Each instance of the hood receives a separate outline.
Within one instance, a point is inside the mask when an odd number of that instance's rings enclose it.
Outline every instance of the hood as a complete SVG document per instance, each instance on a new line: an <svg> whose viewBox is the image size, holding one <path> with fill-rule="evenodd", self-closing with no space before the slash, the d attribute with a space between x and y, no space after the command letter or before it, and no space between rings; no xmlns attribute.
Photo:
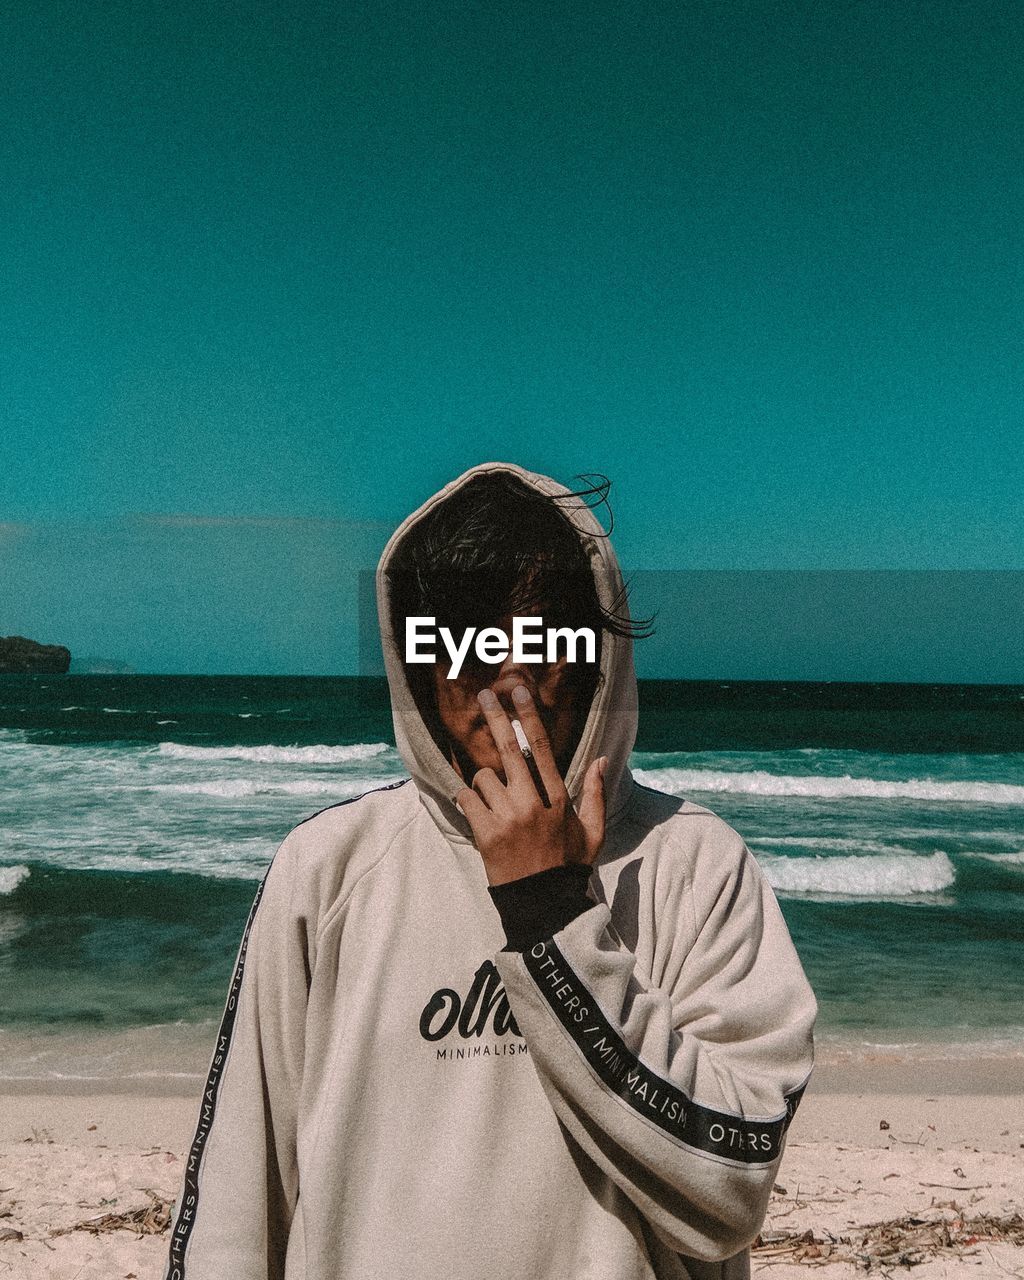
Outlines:
<svg viewBox="0 0 1024 1280"><path fill-rule="evenodd" d="M404 637L396 638L392 632L389 584L385 573L403 539L435 506L446 501L475 476L491 472L509 472L529 486L548 495L568 495L571 491L555 480L512 464L492 462L472 467L436 493L401 523L384 548L376 573L376 596L386 674L389 684L397 748L431 816L448 840L472 844L472 829L453 801L466 784L442 753L419 712L403 666ZM608 756L605 784L607 808L606 825L611 826L623 815L634 785L626 762L635 742L638 713L637 688L631 639L603 632L599 679L586 722L565 780L570 799L578 806L586 770L597 757ZM621 571L609 540L593 513L581 500L561 507L577 528L597 581L599 601L610 608L623 586ZM627 614L627 607L620 601L619 615Z"/></svg>

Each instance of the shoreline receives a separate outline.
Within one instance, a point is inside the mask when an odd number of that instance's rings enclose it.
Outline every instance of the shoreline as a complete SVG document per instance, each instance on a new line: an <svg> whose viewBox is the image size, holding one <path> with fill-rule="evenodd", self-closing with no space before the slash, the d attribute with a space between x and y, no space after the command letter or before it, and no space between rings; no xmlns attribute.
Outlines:
<svg viewBox="0 0 1024 1280"><path fill-rule="evenodd" d="M941 1115L948 1143L968 1142L973 1138L1024 1152L1024 1085L1008 1092L945 1092L808 1088L791 1126L788 1145L812 1142L855 1142L885 1150L895 1142L911 1142L907 1135L933 1124L936 1116ZM157 1089L100 1088L78 1092L34 1087L11 1091L0 1081L0 1097L7 1105L0 1107L0 1143L33 1141L31 1130L49 1131L53 1140L73 1141L79 1145L140 1141L158 1131L181 1146L188 1145L199 1110L203 1081L194 1081L190 1090L170 1093Z"/></svg>
<svg viewBox="0 0 1024 1280"><path fill-rule="evenodd" d="M198 1095L207 1075L216 1035L215 1024L192 1024L133 1029L107 1033L51 1032L18 1036L0 1032L0 1050L11 1074L0 1075L0 1096L91 1096L119 1094L141 1097L185 1098ZM814 1069L807 1094L873 1094L979 1096L1024 1094L1024 1044L1006 1039L963 1043L951 1040L882 1045L825 1039L818 1042Z"/></svg>

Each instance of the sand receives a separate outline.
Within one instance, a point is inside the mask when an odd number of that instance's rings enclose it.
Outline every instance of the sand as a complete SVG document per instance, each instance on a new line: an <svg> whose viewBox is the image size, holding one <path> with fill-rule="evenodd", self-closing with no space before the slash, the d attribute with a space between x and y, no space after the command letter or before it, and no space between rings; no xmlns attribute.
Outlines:
<svg viewBox="0 0 1024 1280"><path fill-rule="evenodd" d="M763 1235L767 1249L754 1255L753 1274L765 1280L829 1280L866 1274L862 1267L825 1258L831 1236L835 1252L850 1253L867 1224L907 1217L956 1223L985 1215L1001 1218L1024 1211L1024 1080L1020 1058L907 1062L882 1056L844 1060L840 1057L819 1071L794 1122ZM199 1082L152 1080L125 1093L95 1082L73 1097L32 1081L9 1086L0 1111L0 1280L161 1280L169 1236L122 1229L93 1234L78 1224L104 1214L123 1213L175 1198L196 1115ZM874 1267L874 1276L907 1274L924 1279L1024 1277L1024 1247L981 1239L928 1257L908 1272L903 1266ZM792 1237L809 1231L826 1245L792 1245ZM794 1249L804 1254L804 1262L794 1262Z"/></svg>

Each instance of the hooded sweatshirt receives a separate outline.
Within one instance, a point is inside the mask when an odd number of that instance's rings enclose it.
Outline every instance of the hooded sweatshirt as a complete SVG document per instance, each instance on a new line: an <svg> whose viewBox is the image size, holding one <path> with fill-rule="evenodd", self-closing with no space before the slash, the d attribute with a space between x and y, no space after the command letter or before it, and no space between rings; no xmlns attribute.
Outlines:
<svg viewBox="0 0 1024 1280"><path fill-rule="evenodd" d="M402 638L392 634L387 568L399 543L417 522L480 472L505 471L564 502L565 486L511 464L489 463L467 470L407 518L387 543L377 571L378 608L397 746L410 778L329 807L295 825L278 848L245 925L173 1222L167 1280L478 1280L495 1276L534 1280L734 1280L749 1275L749 1246L762 1224L789 1124L811 1069L815 1003L775 899L740 836L709 809L635 783L627 765L637 729L637 688L630 639L604 634L597 688L564 784L578 808L588 766L605 754L606 837L594 867L555 868L490 890L470 825L453 800L465 784L429 733L405 679ZM562 505L580 533L604 605L612 605L623 582L610 541L588 507Z"/></svg>

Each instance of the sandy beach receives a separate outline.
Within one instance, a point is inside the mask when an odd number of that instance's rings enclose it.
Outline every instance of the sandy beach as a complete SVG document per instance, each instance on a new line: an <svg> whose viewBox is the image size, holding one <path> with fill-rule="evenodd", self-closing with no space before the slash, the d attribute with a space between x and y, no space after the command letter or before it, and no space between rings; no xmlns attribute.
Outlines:
<svg viewBox="0 0 1024 1280"><path fill-rule="evenodd" d="M881 1054L872 1057L835 1055L820 1066L795 1121L752 1272L765 1280L903 1273L908 1262L922 1279L1024 1276L1024 1221L1013 1216L1024 1212L1024 1098L1020 1057L932 1057L917 1061ZM174 1198L196 1114L199 1084L179 1079L135 1083L130 1092L95 1091L97 1084L82 1083L77 1094L49 1092L41 1082L24 1081L7 1090L0 1113L0 1274L21 1280L160 1280L167 1249L166 1204ZM868 1232L875 1224L901 1222L896 1230ZM128 1224L118 1228L115 1215L126 1215Z"/></svg>

